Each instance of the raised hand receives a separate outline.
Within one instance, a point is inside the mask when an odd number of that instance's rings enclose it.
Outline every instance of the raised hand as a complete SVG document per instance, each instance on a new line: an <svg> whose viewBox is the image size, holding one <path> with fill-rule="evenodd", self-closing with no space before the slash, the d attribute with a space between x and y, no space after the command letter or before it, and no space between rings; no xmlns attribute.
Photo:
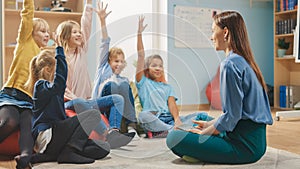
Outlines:
<svg viewBox="0 0 300 169"><path fill-rule="evenodd" d="M52 36L53 38L56 46L62 46L61 40L59 35L58 37L58 34L57 34L54 32L53 31Z"/></svg>
<svg viewBox="0 0 300 169"><path fill-rule="evenodd" d="M138 29L138 33L142 33L145 29L147 27L147 23L145 26L143 22L144 22L145 16L141 15L140 17L139 15L139 22Z"/></svg>
<svg viewBox="0 0 300 169"><path fill-rule="evenodd" d="M136 70L136 81L139 82L144 74L144 61L145 55L143 43L142 37L142 33L145 29L147 25L144 26L144 18L146 18L142 15L140 16L139 17L138 29L137 38L137 48L138 58Z"/></svg>
<svg viewBox="0 0 300 169"><path fill-rule="evenodd" d="M104 7L103 2L98 1L98 5L97 8L98 6L97 10L94 10L98 15L100 19L101 20L105 20L106 18L112 11L106 12L106 10L108 6L108 5L107 3L103 9L103 5Z"/></svg>

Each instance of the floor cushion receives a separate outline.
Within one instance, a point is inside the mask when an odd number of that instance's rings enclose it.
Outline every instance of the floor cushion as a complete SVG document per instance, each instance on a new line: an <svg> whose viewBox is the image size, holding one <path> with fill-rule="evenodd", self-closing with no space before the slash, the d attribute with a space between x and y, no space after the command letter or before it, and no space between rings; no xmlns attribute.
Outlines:
<svg viewBox="0 0 300 169"><path fill-rule="evenodd" d="M72 110L70 110L66 109L65 111L67 116L70 117L72 117L76 115L76 114L77 113ZM105 115L104 115L100 113L101 118L107 126L109 126L109 122Z"/></svg>
<svg viewBox="0 0 300 169"><path fill-rule="evenodd" d="M16 155L20 154L19 143L18 144L20 132L19 130L13 133L9 136L2 142L0 144L0 154L3 155Z"/></svg>
<svg viewBox="0 0 300 169"><path fill-rule="evenodd" d="M9 136L1 143L0 144L0 154L3 155L16 155L20 154L19 143L18 144L19 139L20 131L16 131ZM90 138L93 139L99 139L100 137L98 133L94 131L92 131L91 135L90 133ZM71 117L76 115L76 113L74 111L70 110L66 110L66 112L67 116ZM102 114L101 113L101 117L104 121L107 126L109 126L109 123L106 117Z"/></svg>
<svg viewBox="0 0 300 169"><path fill-rule="evenodd" d="M103 138L97 133L97 132L93 130L90 135L89 138L91 139L93 139L98 140ZM72 110L70 110L66 109L66 114L68 117L72 117L76 115L76 114L77 113ZM100 112L101 120L103 120L107 127L109 126L109 122L107 118L102 114Z"/></svg>

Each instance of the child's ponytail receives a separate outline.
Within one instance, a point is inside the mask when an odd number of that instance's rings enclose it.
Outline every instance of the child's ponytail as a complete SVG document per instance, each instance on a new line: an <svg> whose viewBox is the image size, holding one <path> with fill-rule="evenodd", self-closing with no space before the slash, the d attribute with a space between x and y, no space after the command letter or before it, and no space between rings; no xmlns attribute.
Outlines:
<svg viewBox="0 0 300 169"><path fill-rule="evenodd" d="M33 93L34 86L36 82L40 79L44 79L46 80L53 79L53 77L48 77L52 75L46 73L44 69L47 67L54 70L56 61L55 60L55 51L52 49L45 49L41 51L39 55L35 56L31 61L30 64L29 73L29 77L25 85L25 86L31 94L32 93Z"/></svg>

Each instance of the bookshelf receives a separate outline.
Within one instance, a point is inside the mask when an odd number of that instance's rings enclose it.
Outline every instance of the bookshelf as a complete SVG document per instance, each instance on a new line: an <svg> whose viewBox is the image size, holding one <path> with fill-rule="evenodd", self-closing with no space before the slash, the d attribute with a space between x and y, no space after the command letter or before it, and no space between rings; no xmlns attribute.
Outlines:
<svg viewBox="0 0 300 169"><path fill-rule="evenodd" d="M278 121L280 116L289 117L293 117L296 115L300 118L300 110L297 114L293 108L284 108L280 107L280 85L293 86L291 85L300 86L300 64L295 62L294 41L294 30L297 23L297 12L299 8L297 4L297 0L273 0L274 6L274 108L281 110L275 114ZM278 57L277 51L278 49L278 39L282 39L283 37L290 45L286 52L286 54L282 57ZM282 3L286 3L285 5Z"/></svg>
<svg viewBox="0 0 300 169"><path fill-rule="evenodd" d="M17 0L7 0L2 3L2 62L2 80L3 84L6 82L10 65L12 61L13 57L13 52L15 48L16 40L19 26L21 17L20 18L20 14L22 6L22 2L16 5ZM59 23L63 21L71 19L77 21L79 24L81 18L84 4L84 0L77 0L79 1L70 0L62 6L69 8L73 11L71 12L55 12L47 11L51 9L51 0L34 0L36 10L34 14L34 17L42 18L46 20L50 26L51 32L54 32Z"/></svg>

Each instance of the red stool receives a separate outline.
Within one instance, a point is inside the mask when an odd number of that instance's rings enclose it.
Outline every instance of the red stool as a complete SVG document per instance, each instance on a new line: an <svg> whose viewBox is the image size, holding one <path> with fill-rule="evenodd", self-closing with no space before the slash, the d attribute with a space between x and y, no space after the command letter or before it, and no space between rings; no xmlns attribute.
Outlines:
<svg viewBox="0 0 300 169"><path fill-rule="evenodd" d="M2 142L0 144L0 154L3 155L16 155L20 154L19 143L18 144L20 132L19 130L13 133L9 136ZM90 135L90 138L93 139L98 139L101 137L97 132L93 131L92 132ZM66 113L68 117L71 117L76 115L76 113L74 111L70 110L66 110ZM104 121L107 126L109 126L109 123L107 118L102 114L101 113L101 117L103 121Z"/></svg>
<svg viewBox="0 0 300 169"><path fill-rule="evenodd" d="M92 131L89 137L91 139L99 140L101 137L96 131ZM76 115L76 114L77 113L72 110L70 110L66 109L65 112L66 110L66 114L68 117L72 117ZM107 127L109 126L109 122L107 118L102 114L100 112L101 120L103 120Z"/></svg>
<svg viewBox="0 0 300 169"><path fill-rule="evenodd" d="M5 155L15 155L13 156L20 154L19 143L18 144L20 132L19 130L13 133L9 136L2 142L0 144L0 154Z"/></svg>
<svg viewBox="0 0 300 169"><path fill-rule="evenodd" d="M67 116L70 117L72 117L76 115L76 114L77 113L72 110L66 109L65 111ZM101 112L100 114L102 120L103 120L107 127L108 125L109 127L109 122L105 115L104 116Z"/></svg>

